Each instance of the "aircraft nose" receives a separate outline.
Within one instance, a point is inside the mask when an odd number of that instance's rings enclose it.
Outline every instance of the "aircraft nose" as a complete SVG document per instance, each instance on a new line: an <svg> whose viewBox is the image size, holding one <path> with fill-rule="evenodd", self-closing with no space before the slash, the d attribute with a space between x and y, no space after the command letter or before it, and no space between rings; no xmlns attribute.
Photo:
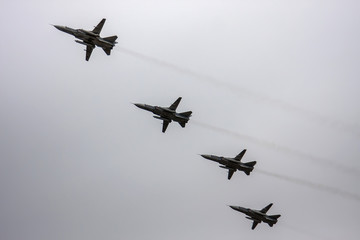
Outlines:
<svg viewBox="0 0 360 240"><path fill-rule="evenodd" d="M65 27L63 26L57 25L53 25L54 27L61 31L67 32L65 30Z"/></svg>
<svg viewBox="0 0 360 240"><path fill-rule="evenodd" d="M60 30L62 29L62 26L57 25L53 25L54 27Z"/></svg>
<svg viewBox="0 0 360 240"><path fill-rule="evenodd" d="M235 210L237 210L237 207L236 206L228 205L229 207Z"/></svg>
<svg viewBox="0 0 360 240"><path fill-rule="evenodd" d="M211 159L211 156L209 155L204 154L200 154L203 158L207 159Z"/></svg>
<svg viewBox="0 0 360 240"><path fill-rule="evenodd" d="M145 104L134 103L134 105L138 107L138 108L145 109L146 109Z"/></svg>

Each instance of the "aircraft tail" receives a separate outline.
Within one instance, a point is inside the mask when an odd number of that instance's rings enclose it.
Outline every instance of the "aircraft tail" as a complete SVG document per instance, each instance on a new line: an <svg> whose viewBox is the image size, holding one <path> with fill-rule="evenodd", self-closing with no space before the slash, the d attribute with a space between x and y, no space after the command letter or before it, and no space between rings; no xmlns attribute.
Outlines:
<svg viewBox="0 0 360 240"><path fill-rule="evenodd" d="M281 215L272 215L268 216L270 217L277 220Z"/></svg>
<svg viewBox="0 0 360 240"><path fill-rule="evenodd" d="M243 163L247 166L249 167L253 167L250 169L245 169L244 171L246 175L250 175L251 171L252 171L254 166L256 163L256 161L252 161L252 162Z"/></svg>
<svg viewBox="0 0 360 240"><path fill-rule="evenodd" d="M181 126L182 127L184 128L186 126L186 122L178 122Z"/></svg>
<svg viewBox="0 0 360 240"><path fill-rule="evenodd" d="M109 55L111 54L111 49L110 48L106 48L104 47L103 49L106 54Z"/></svg>
<svg viewBox="0 0 360 240"><path fill-rule="evenodd" d="M183 112L179 114L183 116L185 117L189 117L188 118L191 116L192 112L193 111L186 111L188 112Z"/></svg>
<svg viewBox="0 0 360 240"><path fill-rule="evenodd" d="M252 162L243 163L246 165L250 167L254 167L256 163L256 161L252 161Z"/></svg>
<svg viewBox="0 0 360 240"><path fill-rule="evenodd" d="M118 37L115 35L116 36L112 36L103 38L105 40L112 43L116 43L115 42Z"/></svg>

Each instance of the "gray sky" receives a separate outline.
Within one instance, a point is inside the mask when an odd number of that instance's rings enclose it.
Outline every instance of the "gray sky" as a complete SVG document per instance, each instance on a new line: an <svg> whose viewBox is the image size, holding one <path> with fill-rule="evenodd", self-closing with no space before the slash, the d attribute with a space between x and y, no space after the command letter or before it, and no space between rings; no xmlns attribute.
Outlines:
<svg viewBox="0 0 360 240"><path fill-rule="evenodd" d="M360 110L359 106L360 6L359 1L258 1L226 1L222 0L192 1L159 0L155 1L41 1L1 0L0 5L0 28L2 32L0 45L0 239L12 240L145 239L264 239L359 239L360 191L358 184L360 177ZM49 23L91 30L103 17L108 18L101 36L119 35L118 44L109 57L100 49L95 49L89 62L85 61L84 46L75 43L73 37L57 30ZM161 133L161 123L130 103L136 102L167 106L180 96L184 97L178 111L193 110L193 117L184 130L176 123L170 124L166 134ZM229 182L226 171L196 154L215 154L233 157L244 148L249 149L243 161L258 161L250 177L238 171ZM275 203L268 213L283 215L273 229L262 223L252 232L250 220L226 206L231 204L260 209L271 202Z"/></svg>

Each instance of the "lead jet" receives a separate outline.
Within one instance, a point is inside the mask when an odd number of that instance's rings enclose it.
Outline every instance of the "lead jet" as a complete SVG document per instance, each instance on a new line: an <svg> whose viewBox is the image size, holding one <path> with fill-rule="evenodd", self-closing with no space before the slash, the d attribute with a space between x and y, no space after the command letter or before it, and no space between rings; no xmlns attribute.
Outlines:
<svg viewBox="0 0 360 240"><path fill-rule="evenodd" d="M250 175L250 173L254 168L255 163L256 165L256 161L249 162L245 163L242 163L241 160L243 157L246 151L246 149L245 149L234 158L231 158L219 156L211 155L200 155L206 159L211 160L217 162L222 165L218 166L229 170L228 173L228 179L230 180L233 174L238 170L245 172L246 175Z"/></svg>
<svg viewBox="0 0 360 240"><path fill-rule="evenodd" d="M260 210L254 210L249 208L245 208L238 206L228 206L235 210L243 213L247 215L248 217L245 218L252 220L253 221L252 230L254 230L257 225L258 224L262 222L269 223L267 224L271 227L275 224L276 224L278 220L277 219L282 215L266 215L267 211L270 209L273 204L272 202L271 204Z"/></svg>
<svg viewBox="0 0 360 240"><path fill-rule="evenodd" d="M73 29L65 26L53 25L53 26L59 30L67 33L72 35L76 38L81 40L82 41L76 40L74 41L81 44L82 44L86 46L86 61L88 61L90 57L95 46L101 47L105 52L108 55L110 55L112 49L115 45L117 42L116 43L117 35L103 38L99 35L101 31L106 20L105 18L100 21L100 23L91 31L89 31L81 29Z"/></svg>
<svg viewBox="0 0 360 240"><path fill-rule="evenodd" d="M192 111L183 112L181 113L177 113L176 110L182 98L180 97L169 107L167 107L153 106L145 104L138 104L140 103L134 104L134 105L140 108L151 112L155 114L154 118L158 119L163 120L163 124L162 131L164 134L169 124L173 121L177 122L184 128L186 124L189 120L191 116L192 112Z"/></svg>

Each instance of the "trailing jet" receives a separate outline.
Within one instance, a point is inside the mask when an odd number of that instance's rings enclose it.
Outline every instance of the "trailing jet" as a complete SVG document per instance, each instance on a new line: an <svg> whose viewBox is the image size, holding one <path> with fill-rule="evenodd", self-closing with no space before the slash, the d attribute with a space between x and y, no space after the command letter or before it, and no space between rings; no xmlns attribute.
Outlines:
<svg viewBox="0 0 360 240"><path fill-rule="evenodd" d="M153 106L145 104L133 104L136 106L140 108L151 112L155 114L154 118L158 119L163 120L163 125L162 130L163 134L166 130L169 124L173 121L177 122L184 128L186 124L189 120L191 116L192 112L193 111L190 111L179 113L176 112L176 108L177 108L182 98L180 97L169 107L167 107Z"/></svg>
<svg viewBox="0 0 360 240"><path fill-rule="evenodd" d="M257 225L258 224L262 222L269 223L267 224L271 227L275 224L276 224L278 220L277 219L282 215L266 215L267 211L270 209L273 204L272 202L271 204L260 210L255 210L238 206L228 206L235 210L243 213L247 215L248 217L245 218L252 220L253 221L252 230L254 230Z"/></svg>
<svg viewBox="0 0 360 240"><path fill-rule="evenodd" d="M100 21L100 23L91 31L89 31L81 29L74 29L64 26L62 26L54 25L54 27L61 31L65 32L72 35L76 38L81 40L83 41L75 40L75 42L82 44L86 46L86 61L88 61L90 57L95 46L101 47L105 52L108 55L110 55L112 49L115 45L117 42L116 43L117 36L113 36L102 38L99 35L101 31L106 20L105 18Z"/></svg>
<svg viewBox="0 0 360 240"><path fill-rule="evenodd" d="M249 162L245 163L242 163L241 160L243 157L246 151L246 149L245 149L234 158L231 158L219 156L211 155L200 155L206 159L211 160L223 165L218 166L229 170L228 173L228 179L230 180L234 172L238 170L243 171L246 173L244 174L250 175L250 173L254 168L255 163L256 165L256 161Z"/></svg>

